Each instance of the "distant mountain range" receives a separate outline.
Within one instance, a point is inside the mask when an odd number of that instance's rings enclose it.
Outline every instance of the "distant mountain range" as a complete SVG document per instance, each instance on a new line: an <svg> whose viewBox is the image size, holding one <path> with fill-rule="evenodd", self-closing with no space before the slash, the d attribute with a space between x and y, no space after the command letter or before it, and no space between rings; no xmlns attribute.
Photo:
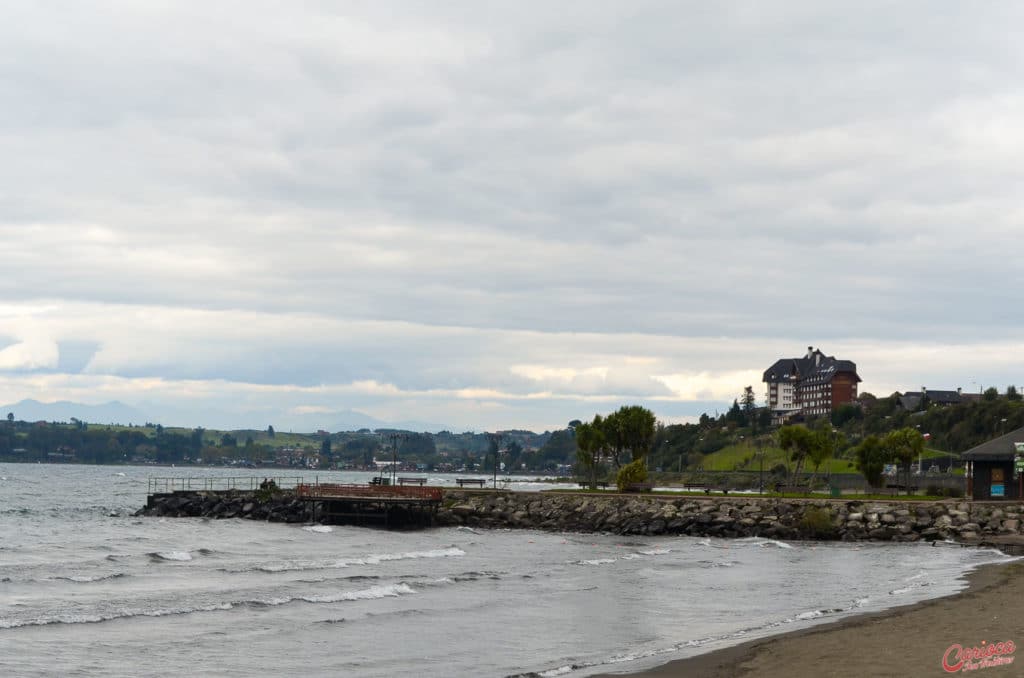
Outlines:
<svg viewBox="0 0 1024 678"><path fill-rule="evenodd" d="M140 408L117 401L94 405L63 401L45 403L30 399L0 406L0 418L5 418L11 412L18 421L50 421L67 422L74 418L88 423L101 424L141 425L147 422L169 426L194 427L199 426L218 430L263 429L272 424L278 431L313 432L320 430L334 432L364 429L398 429L420 432L435 432L454 429L426 422L416 421L387 422L354 410L343 410L329 413L285 414L274 416L206 410L199 416L182 408L171 408L148 404Z"/></svg>
<svg viewBox="0 0 1024 678"><path fill-rule="evenodd" d="M0 417L6 417L8 413L13 413L16 420L29 421L51 421L66 422L74 418L87 422L110 424L125 424L132 423L141 425L147 421L147 415L135 408L116 401L98 405L89 405L67 401L45 403L29 399L12 404L0 406Z"/></svg>

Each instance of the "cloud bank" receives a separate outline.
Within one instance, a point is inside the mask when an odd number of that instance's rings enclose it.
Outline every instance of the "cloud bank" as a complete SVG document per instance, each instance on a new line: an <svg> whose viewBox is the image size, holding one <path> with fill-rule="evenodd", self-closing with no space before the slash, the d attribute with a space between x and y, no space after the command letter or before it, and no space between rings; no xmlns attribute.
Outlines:
<svg viewBox="0 0 1024 678"><path fill-rule="evenodd" d="M108 2L59 9L33 4L11 10L0 31L0 319L0 399L146 402L175 414L179 424L281 426L291 417L357 410L385 420L415 419L468 428L551 428L629 403L646 404L668 422L723 408L778 357L800 355L809 343L859 364L866 391L996 386L1019 382L1018 260L1012 246L1022 231L1019 157L1024 141L1019 46L1008 30L1024 13L1013 3L863 3L856 8L815 3L444 3L138 3Z"/></svg>

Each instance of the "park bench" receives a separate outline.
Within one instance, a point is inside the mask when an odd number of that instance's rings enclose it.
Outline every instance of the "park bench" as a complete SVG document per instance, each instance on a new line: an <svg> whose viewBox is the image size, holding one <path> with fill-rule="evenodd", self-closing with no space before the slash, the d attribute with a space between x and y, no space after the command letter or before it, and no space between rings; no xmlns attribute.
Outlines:
<svg viewBox="0 0 1024 678"><path fill-rule="evenodd" d="M786 485L778 482L775 486L775 492L782 494L809 494L811 490L808 485Z"/></svg>
<svg viewBox="0 0 1024 678"><path fill-rule="evenodd" d="M908 486L904 484L892 483L894 484L886 484L886 490L893 494L897 494L901 492L907 492ZM909 487L910 493L914 494L918 492L919 487L915 485L910 485Z"/></svg>
<svg viewBox="0 0 1024 678"><path fill-rule="evenodd" d="M685 490L702 490L706 493L710 494L710 487L707 483L699 482L685 482L683 486Z"/></svg>
<svg viewBox="0 0 1024 678"><path fill-rule="evenodd" d="M609 486L609 481L595 481L594 485L599 488L607 489ZM583 488L588 488L591 482L583 480L578 481L578 485Z"/></svg>
<svg viewBox="0 0 1024 678"><path fill-rule="evenodd" d="M390 477L373 477L370 482L371 485L390 485Z"/></svg>
<svg viewBox="0 0 1024 678"><path fill-rule="evenodd" d="M427 478L417 477L399 477L398 480L399 485L417 485L422 486L426 484Z"/></svg>
<svg viewBox="0 0 1024 678"><path fill-rule="evenodd" d="M457 478L456 483L461 487L468 485L476 485L481 488L485 486L486 479L476 478Z"/></svg>

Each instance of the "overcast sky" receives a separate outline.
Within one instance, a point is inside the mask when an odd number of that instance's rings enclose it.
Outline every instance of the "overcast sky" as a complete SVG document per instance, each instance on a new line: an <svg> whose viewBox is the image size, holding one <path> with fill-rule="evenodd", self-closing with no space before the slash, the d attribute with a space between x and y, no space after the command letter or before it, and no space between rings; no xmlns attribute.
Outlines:
<svg viewBox="0 0 1024 678"><path fill-rule="evenodd" d="M776 358L801 356L809 345L858 364L865 392L1021 384L1020 236L1024 234L1024 44L1018 39L1024 7L1016 2L624 2L390 2L98 0L6 3L0 19L0 401L122 402L175 412L177 426L330 426L338 413L353 409L387 421L418 420L463 429L551 429L632 403L646 404L666 423L721 409L750 384L763 401L761 374Z"/></svg>

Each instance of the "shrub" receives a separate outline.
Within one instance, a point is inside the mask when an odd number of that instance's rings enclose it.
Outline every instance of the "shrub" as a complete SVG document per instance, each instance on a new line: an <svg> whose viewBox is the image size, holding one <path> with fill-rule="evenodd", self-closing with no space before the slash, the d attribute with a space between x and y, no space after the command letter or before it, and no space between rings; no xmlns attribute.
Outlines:
<svg viewBox="0 0 1024 678"><path fill-rule="evenodd" d="M641 458L623 466L619 470L616 478L616 482L619 492L625 491L628 486L635 483L642 483L646 481L648 477L648 472L643 459Z"/></svg>
<svg viewBox="0 0 1024 678"><path fill-rule="evenodd" d="M808 507L800 521L800 526L801 530L806 536L820 538L829 538L835 535L835 527L832 520L831 512L826 508L812 507Z"/></svg>

